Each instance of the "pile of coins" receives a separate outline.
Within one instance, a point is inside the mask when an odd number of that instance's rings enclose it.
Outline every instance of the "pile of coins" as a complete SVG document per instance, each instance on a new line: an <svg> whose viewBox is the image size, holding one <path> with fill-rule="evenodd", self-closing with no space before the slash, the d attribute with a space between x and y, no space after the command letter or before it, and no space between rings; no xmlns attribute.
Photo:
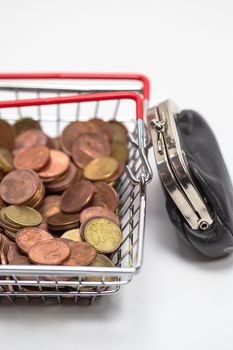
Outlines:
<svg viewBox="0 0 233 350"><path fill-rule="evenodd" d="M4 120L0 120L0 254L1 264L26 265L30 264L45 265L88 266L115 266L109 257L121 246L123 239L118 215L119 197L116 189L117 181L123 173L128 157L128 151L127 146L128 134L127 130L123 124L114 120L107 122L97 118L84 122L76 121L67 125L60 136L55 138L48 137L42 130L39 122L29 118L22 118L13 125ZM98 281L98 277L90 276L86 279Z"/></svg>

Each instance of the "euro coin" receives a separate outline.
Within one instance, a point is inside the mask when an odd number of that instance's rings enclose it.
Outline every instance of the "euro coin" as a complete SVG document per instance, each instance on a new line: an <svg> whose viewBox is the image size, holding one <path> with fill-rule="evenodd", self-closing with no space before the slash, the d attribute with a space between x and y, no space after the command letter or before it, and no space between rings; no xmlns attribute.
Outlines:
<svg viewBox="0 0 233 350"><path fill-rule="evenodd" d="M8 173L9 172L14 170L12 169L14 169L12 156L9 150L1 147L0 150L0 168L4 173Z"/></svg>
<svg viewBox="0 0 233 350"><path fill-rule="evenodd" d="M126 144L119 142L113 142L111 145L111 157L113 157L115 159L124 163L126 163L128 159L128 149L126 145Z"/></svg>
<svg viewBox="0 0 233 350"><path fill-rule="evenodd" d="M106 218L95 218L88 221L85 226L83 233L85 241L93 245L98 252L106 254L114 252L118 249L122 241L122 234L120 229L118 225L117 225L112 221Z"/></svg>
<svg viewBox="0 0 233 350"><path fill-rule="evenodd" d="M98 158L93 160L85 167L84 172L84 177L88 179L93 181L97 181L106 180L114 174L118 167L118 162L114 159L110 157L104 157L102 158Z"/></svg>
<svg viewBox="0 0 233 350"><path fill-rule="evenodd" d="M101 254L97 254L96 258L90 266L95 267L115 267L115 266L111 260L105 255ZM87 276L86 276L85 280L89 281L100 282L102 281L102 277L89 275ZM110 276L106 275L105 279L104 277L104 282L111 282L117 279L116 278L115 276Z"/></svg>
<svg viewBox="0 0 233 350"><path fill-rule="evenodd" d="M26 206L22 206L12 205L5 208L5 214L8 220L13 223L24 227L32 227L40 225L42 221L42 217L40 213L32 208Z"/></svg>
<svg viewBox="0 0 233 350"><path fill-rule="evenodd" d="M62 238L63 238L76 242L81 242L82 240L80 233L80 229L78 228L70 230L69 230L64 233L61 237Z"/></svg>

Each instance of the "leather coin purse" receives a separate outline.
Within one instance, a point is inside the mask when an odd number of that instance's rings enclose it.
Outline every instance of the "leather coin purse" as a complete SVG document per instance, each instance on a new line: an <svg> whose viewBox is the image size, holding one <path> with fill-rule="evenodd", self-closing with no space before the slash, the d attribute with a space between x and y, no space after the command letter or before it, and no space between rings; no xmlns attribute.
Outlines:
<svg viewBox="0 0 233 350"><path fill-rule="evenodd" d="M208 257L215 258L230 254L233 250L233 190L231 182L226 166L215 137L207 123L197 112L189 110L179 111L177 107L172 101L168 100L150 109L148 113L149 127L156 161L160 178L165 191L167 212L177 231L187 242Z"/></svg>

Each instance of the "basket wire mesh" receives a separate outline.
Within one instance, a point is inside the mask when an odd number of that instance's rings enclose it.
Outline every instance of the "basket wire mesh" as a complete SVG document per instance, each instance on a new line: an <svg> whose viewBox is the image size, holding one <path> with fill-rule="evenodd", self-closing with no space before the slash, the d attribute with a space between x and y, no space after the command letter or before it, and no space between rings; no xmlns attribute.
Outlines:
<svg viewBox="0 0 233 350"><path fill-rule="evenodd" d="M140 270L142 262L144 237L146 202L146 185L152 174L147 175L148 169L145 169L145 160L141 157L147 155L148 143L145 127L142 119L136 123L135 114L135 102L121 99L108 100L59 104L27 106L23 107L17 105L13 107L0 109L0 117L13 123L20 118L29 116L40 121L45 132L50 136L56 136L69 122L77 120L87 120L93 117L99 117L105 120L115 119L123 123L129 131L130 135L128 146L129 152L128 168L130 172L125 172L120 179L117 189L120 197L119 215L123 239L121 246L111 257L115 268L96 267L39 266L23 266L0 265L0 297L7 297L12 303L21 297L27 302L38 300L45 302L52 299L59 303L66 301L77 303L80 298L87 298L92 303L96 297L111 295L117 292L121 286L130 282L136 272ZM15 84L11 82L6 89L0 86L0 100L20 101L26 99L68 96L74 93L73 88L68 92L64 92L59 84L50 91L45 92L43 88L34 86L26 89L22 83ZM87 93L79 89L78 92L82 94ZM0 102L0 107L5 107L4 103ZM106 87L102 88L106 92Z"/></svg>

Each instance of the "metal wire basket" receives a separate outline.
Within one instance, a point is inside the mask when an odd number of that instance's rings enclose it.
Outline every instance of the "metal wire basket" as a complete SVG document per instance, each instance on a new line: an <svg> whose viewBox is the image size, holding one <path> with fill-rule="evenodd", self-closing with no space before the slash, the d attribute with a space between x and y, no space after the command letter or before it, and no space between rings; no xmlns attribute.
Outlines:
<svg viewBox="0 0 233 350"><path fill-rule="evenodd" d="M103 93L100 87L96 90L90 89L89 91L79 90L79 95L69 95L75 90L63 92L61 85L49 92L51 97L41 97L45 87L23 87L22 81L15 86L12 82L4 89L1 82L1 92L14 92L14 99L0 102L1 117L7 120L14 121L25 116L30 116L40 121L46 133L54 136L59 132L70 122L76 120L86 120L96 115L106 120L115 119L123 122L129 131L129 160L124 173L119 181L118 190L120 197L119 213L123 238L122 244L112 257L115 267L111 268L93 267L41 266L32 265L26 266L0 265L0 297L6 297L13 302L19 298L23 298L28 302L39 299L45 302L53 298L59 303L67 300L76 303L81 297L89 298L90 302L94 301L96 297L115 294L121 286L127 284L142 266L146 204L146 184L151 180L152 174L147 158L148 140L143 118L148 100L144 98L145 90L143 86L139 93L123 91L111 92L112 86L110 88L102 87ZM19 90L29 97L25 99L19 98ZM7 76L0 75L0 79L7 79ZM35 96L41 98L31 98Z"/></svg>

